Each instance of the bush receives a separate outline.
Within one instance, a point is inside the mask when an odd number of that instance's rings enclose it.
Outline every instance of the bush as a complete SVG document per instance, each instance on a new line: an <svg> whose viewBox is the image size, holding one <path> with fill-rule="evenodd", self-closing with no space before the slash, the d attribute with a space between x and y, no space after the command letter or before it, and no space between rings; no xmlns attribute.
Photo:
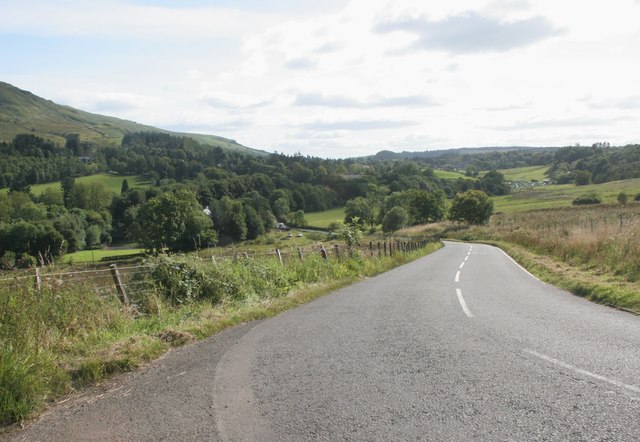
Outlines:
<svg viewBox="0 0 640 442"><path fill-rule="evenodd" d="M456 195L449 210L449 219L453 221L464 222L471 224L484 224L488 222L493 212L493 203L484 192L476 190L470 190L466 192L457 194Z"/></svg>
<svg viewBox="0 0 640 442"><path fill-rule="evenodd" d="M581 205L598 204L602 203L602 198L597 192L593 191L582 195L573 200L572 203L574 205Z"/></svg>

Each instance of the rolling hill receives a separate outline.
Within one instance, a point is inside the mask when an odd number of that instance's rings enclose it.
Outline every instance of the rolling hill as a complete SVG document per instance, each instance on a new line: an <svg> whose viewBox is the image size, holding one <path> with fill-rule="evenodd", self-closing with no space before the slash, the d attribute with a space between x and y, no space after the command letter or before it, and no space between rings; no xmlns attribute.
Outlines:
<svg viewBox="0 0 640 442"><path fill-rule="evenodd" d="M120 145L124 134L135 132L161 132L179 136L189 137L204 145L219 146L226 149L261 154L265 152L244 146L233 140L213 135L182 133L173 132L113 117L90 113L67 106L57 104L4 82L0 82L0 141L11 141L17 134L30 133L63 144L67 135L72 134L79 134L82 141L92 142L101 145Z"/></svg>

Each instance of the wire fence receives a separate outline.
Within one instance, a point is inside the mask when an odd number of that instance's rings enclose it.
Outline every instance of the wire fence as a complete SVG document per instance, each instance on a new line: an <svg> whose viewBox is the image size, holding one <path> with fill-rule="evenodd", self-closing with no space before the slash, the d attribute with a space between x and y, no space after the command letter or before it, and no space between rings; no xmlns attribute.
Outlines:
<svg viewBox="0 0 640 442"><path fill-rule="evenodd" d="M83 288L92 290L100 297L117 296L123 305L128 305L131 297L137 297L155 290L148 277L154 271L155 265L147 263L133 264L114 263L89 269L62 270L55 266L46 266L0 274L0 287L8 289L22 290L26 289L55 291L73 288ZM224 265L228 262L243 259L276 259L284 266L295 261L303 261L314 254L326 260L341 260L357 255L366 259L374 259L417 251L438 238L425 237L423 238L397 238L380 241L373 241L354 247L348 247L343 244L332 244L316 245L297 248L277 249L258 251L213 252L209 250L202 250L191 256L196 260L209 262L214 265Z"/></svg>

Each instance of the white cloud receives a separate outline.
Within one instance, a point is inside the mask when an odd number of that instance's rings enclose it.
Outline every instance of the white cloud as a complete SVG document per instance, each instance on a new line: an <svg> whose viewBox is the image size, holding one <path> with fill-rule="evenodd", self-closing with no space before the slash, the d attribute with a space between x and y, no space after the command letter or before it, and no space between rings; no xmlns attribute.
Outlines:
<svg viewBox="0 0 640 442"><path fill-rule="evenodd" d="M29 45L9 52L15 41L0 48L0 56L11 62L0 65L2 79L59 102L166 128L186 128L226 136L255 148L333 156L365 154L394 147L405 149L509 144L530 145L588 144L589 137L624 143L638 136L640 89L640 28L637 24L638 0L613 0L604 7L599 3L570 0L351 0L340 8L316 6L312 13L298 7L294 13L280 7L276 13L259 10L212 7L166 7L132 4L126 0L107 0L100 2L25 0L4 6L0 34L46 40L60 62L42 66ZM55 42L58 35L82 37L62 39L63 43Z"/></svg>
<svg viewBox="0 0 640 442"><path fill-rule="evenodd" d="M78 0L66 0L53 2L45 0L27 0L3 6L3 17L0 32L23 32L28 31L39 35L100 36L123 38L137 37L150 38L163 38L224 37L243 34L253 29L278 22L281 16L264 12L249 13L229 8L214 7L188 8L171 8L159 6L134 4L123 0L105 0L98 2L89 2Z"/></svg>
<svg viewBox="0 0 640 442"><path fill-rule="evenodd" d="M449 17L443 20L433 21L423 18L408 18L398 21L382 22L375 27L376 31L383 34L398 31L402 31L415 34L419 37L410 45L413 49L442 50L453 53L474 53L478 52L505 51L532 44L556 35L560 32L544 17L537 16L522 20L511 22L506 22L482 15L473 11L469 11L462 14Z"/></svg>

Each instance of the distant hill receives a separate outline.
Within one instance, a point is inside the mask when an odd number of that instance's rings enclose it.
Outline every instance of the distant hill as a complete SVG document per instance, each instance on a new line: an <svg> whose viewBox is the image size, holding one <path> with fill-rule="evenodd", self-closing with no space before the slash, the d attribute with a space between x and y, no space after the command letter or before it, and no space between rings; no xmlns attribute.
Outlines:
<svg viewBox="0 0 640 442"><path fill-rule="evenodd" d="M472 148L466 147L437 150L413 151L394 152L387 150L380 151L374 155L364 157L376 160L420 159L436 158L448 155L455 155L457 156L499 152L507 152L516 151L531 152L538 151L553 152L559 149L558 147L550 147L514 146L506 147L482 147Z"/></svg>
<svg viewBox="0 0 640 442"><path fill-rule="evenodd" d="M82 141L94 142L99 145L120 145L123 137L126 133L141 132L159 132L188 137L193 139L204 145L219 146L225 149L236 150L258 154L265 154L265 152L244 146L233 140L213 135L182 133L173 132L113 117L90 113L67 106L58 104L42 98L4 82L0 82L0 141L11 141L17 134L30 133L63 144L67 135L72 134L79 134Z"/></svg>

